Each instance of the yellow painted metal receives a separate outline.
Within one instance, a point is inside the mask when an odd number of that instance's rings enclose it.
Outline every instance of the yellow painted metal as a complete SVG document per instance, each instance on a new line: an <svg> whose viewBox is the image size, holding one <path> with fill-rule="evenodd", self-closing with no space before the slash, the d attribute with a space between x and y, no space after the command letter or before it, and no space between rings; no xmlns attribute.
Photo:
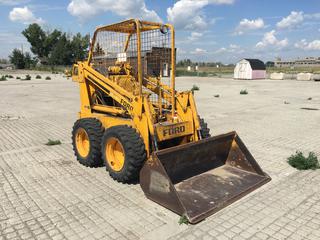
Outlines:
<svg viewBox="0 0 320 240"><path fill-rule="evenodd" d="M141 97L142 93L142 72L141 55L141 29L140 22L139 20L135 20L137 32L137 39L138 57L138 74L139 90L139 94Z"/></svg>
<svg viewBox="0 0 320 240"><path fill-rule="evenodd" d="M117 172L121 171L124 165L125 161L125 152L121 143L117 138L109 138L106 143L105 149L106 153L106 158L108 162L108 164L112 170L117 171Z"/></svg>
<svg viewBox="0 0 320 240"><path fill-rule="evenodd" d="M74 64L72 68L72 72L71 73L72 79L74 82L78 82L79 81L78 70L78 64Z"/></svg>
<svg viewBox="0 0 320 240"><path fill-rule="evenodd" d="M175 116L175 103L176 105L175 98L175 58L176 60L175 51L175 31L173 25L168 25L171 30L171 36L172 34L171 41L171 77L171 85L172 103L172 117L174 120Z"/></svg>
<svg viewBox="0 0 320 240"><path fill-rule="evenodd" d="M90 151L90 141L87 133L84 128L79 128L76 133L75 139L77 151L82 158L86 158L88 155Z"/></svg>
<svg viewBox="0 0 320 240"><path fill-rule="evenodd" d="M80 88L81 109L79 115L80 118L86 118L91 117L99 119L105 128L120 125L127 125L135 128L144 141L148 158L157 145L156 141L163 141L178 137L181 138L181 144L193 141L198 141L200 126L193 96L190 92L184 92L180 93L175 90L175 35L174 28L171 24L154 23L132 19L120 23L97 28L92 39L88 60L83 62L79 62L73 66L73 78L79 82ZM132 73L132 68L128 62L116 62L108 69L110 74L104 75L96 70L92 62L94 45L99 31L104 31L119 32L127 34L127 38L124 44L124 50L127 51L130 39L134 33L136 37L137 60L138 64L136 73ZM171 32L171 54L170 85L166 85L161 81L161 77L143 76L142 72L146 70L142 67L142 33L146 31L153 31L164 27L168 28ZM114 101L114 105L105 105L94 100L96 93L102 93ZM151 93L158 96L157 101L150 101ZM159 65L159 70L163 67Z"/></svg>
<svg viewBox="0 0 320 240"><path fill-rule="evenodd" d="M109 113L112 114L121 115L125 113L125 110L121 108L117 107L113 107L102 105L92 105L91 109L101 112Z"/></svg>
<svg viewBox="0 0 320 240"><path fill-rule="evenodd" d="M193 128L191 120L186 122L172 123L164 122L166 123L160 123L156 124L155 128L156 130L156 134L158 141L163 141L175 138L193 134Z"/></svg>

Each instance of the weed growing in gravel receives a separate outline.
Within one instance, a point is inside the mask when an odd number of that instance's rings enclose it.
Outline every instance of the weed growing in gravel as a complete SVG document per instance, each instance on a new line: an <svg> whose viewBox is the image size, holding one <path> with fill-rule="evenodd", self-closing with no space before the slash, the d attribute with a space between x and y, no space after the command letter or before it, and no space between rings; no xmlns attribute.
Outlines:
<svg viewBox="0 0 320 240"><path fill-rule="evenodd" d="M312 100L312 97L310 97L306 100Z"/></svg>
<svg viewBox="0 0 320 240"><path fill-rule="evenodd" d="M219 98L220 96L221 95L218 94L214 95L215 98Z"/></svg>
<svg viewBox="0 0 320 240"><path fill-rule="evenodd" d="M48 146L60 145L61 143L61 141L59 140L54 140L48 139L48 142L45 144Z"/></svg>
<svg viewBox="0 0 320 240"><path fill-rule="evenodd" d="M47 80L51 80L51 77L48 76L44 79Z"/></svg>
<svg viewBox="0 0 320 240"><path fill-rule="evenodd" d="M182 216L181 216L178 223L179 223L179 225L185 224L188 225L189 223L189 222L186 216L184 215Z"/></svg>
<svg viewBox="0 0 320 240"><path fill-rule="evenodd" d="M41 75L36 75L35 79L36 78L37 79L41 79Z"/></svg>
<svg viewBox="0 0 320 240"><path fill-rule="evenodd" d="M243 95L247 95L248 93L249 92L245 89L244 89L240 91L240 94Z"/></svg>
<svg viewBox="0 0 320 240"><path fill-rule="evenodd" d="M191 89L192 93L194 93L194 91L199 91L200 89L197 85L193 85L193 87Z"/></svg>
<svg viewBox="0 0 320 240"><path fill-rule="evenodd" d="M291 166L300 170L306 170L310 169L314 170L320 168L318 159L315 153L311 152L309 152L308 157L305 157L301 151L297 151L296 153L292 155L288 158L288 162Z"/></svg>

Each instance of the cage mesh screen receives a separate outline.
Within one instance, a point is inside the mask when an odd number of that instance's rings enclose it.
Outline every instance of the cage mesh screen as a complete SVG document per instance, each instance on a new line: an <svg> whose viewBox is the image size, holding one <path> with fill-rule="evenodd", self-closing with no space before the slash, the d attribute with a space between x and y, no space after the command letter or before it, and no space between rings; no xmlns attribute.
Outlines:
<svg viewBox="0 0 320 240"><path fill-rule="evenodd" d="M115 66L117 61L129 63L132 68L132 74L136 81L138 81L138 42L135 25L126 23L122 25L120 24L114 25L113 29L100 31L96 34L96 40L93 49L93 56L92 61L96 70L107 76L108 74L108 67ZM169 29L164 29L167 31L161 31L158 29L152 29L154 30L141 31L141 67L143 79L144 81L148 81L153 86L155 79L160 79L161 83L170 86L171 62L171 33ZM150 92L150 100L155 103L158 103L158 95L160 91L154 93L144 86L143 87L143 92ZM167 104L169 93L165 94L164 89L162 89L162 102ZM154 79L150 82L150 77ZM147 25L142 26L147 28Z"/></svg>

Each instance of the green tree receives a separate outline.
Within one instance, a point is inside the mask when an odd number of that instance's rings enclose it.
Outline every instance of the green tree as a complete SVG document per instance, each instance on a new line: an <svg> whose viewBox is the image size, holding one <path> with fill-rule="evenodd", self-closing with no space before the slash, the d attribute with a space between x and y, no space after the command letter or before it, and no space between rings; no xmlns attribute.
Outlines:
<svg viewBox="0 0 320 240"><path fill-rule="evenodd" d="M47 37L45 33L42 29L38 24L34 23L35 24L30 24L22 33L27 39L31 46L31 52L38 56L40 59L48 56L49 50L46 46L46 41Z"/></svg>
<svg viewBox="0 0 320 240"><path fill-rule="evenodd" d="M30 53L26 52L24 55L22 51L18 49L14 49L12 53L9 57L11 63L14 64L17 69L21 69L30 68L35 66L36 62L31 56Z"/></svg>
<svg viewBox="0 0 320 240"><path fill-rule="evenodd" d="M33 54L35 54L42 64L61 65L70 65L75 62L79 60L83 60L86 56L89 43L89 35L82 36L79 32L73 36L68 36L67 34L56 29L50 32L43 31L41 27L37 24L30 24L22 33L27 39L31 46L31 50Z"/></svg>
<svg viewBox="0 0 320 240"><path fill-rule="evenodd" d="M12 53L9 57L11 63L14 64L17 69L24 69L25 67L25 62L24 55L21 50L18 49L14 49Z"/></svg>
<svg viewBox="0 0 320 240"><path fill-rule="evenodd" d="M85 59L86 55L87 55L87 51L89 44L90 39L89 35L85 35L84 37L79 33L78 33L74 36L73 37L71 43L71 48L72 52L71 57L71 62L74 62L79 61Z"/></svg>

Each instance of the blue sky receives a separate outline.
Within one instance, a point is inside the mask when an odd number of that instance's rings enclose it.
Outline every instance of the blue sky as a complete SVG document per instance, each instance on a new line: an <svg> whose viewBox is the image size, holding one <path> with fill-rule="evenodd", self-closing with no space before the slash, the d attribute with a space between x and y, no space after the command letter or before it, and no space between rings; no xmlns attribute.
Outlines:
<svg viewBox="0 0 320 240"><path fill-rule="evenodd" d="M130 18L140 18L155 21L171 22L175 25L177 34L176 43L178 50L178 59L187 58L200 61L221 61L225 63L232 63L244 57L257 58L264 60L274 60L276 56L285 59L290 59L299 57L314 56L320 57L320 0L314 0L216 0L140 0L58 0L54 1L38 0L0 0L0 58L6 58L14 48L22 48L28 51L29 45L20 32L31 23L36 22L42 25L44 29L49 30L56 28L71 33L80 32L84 34L93 32L96 26L115 22Z"/></svg>

